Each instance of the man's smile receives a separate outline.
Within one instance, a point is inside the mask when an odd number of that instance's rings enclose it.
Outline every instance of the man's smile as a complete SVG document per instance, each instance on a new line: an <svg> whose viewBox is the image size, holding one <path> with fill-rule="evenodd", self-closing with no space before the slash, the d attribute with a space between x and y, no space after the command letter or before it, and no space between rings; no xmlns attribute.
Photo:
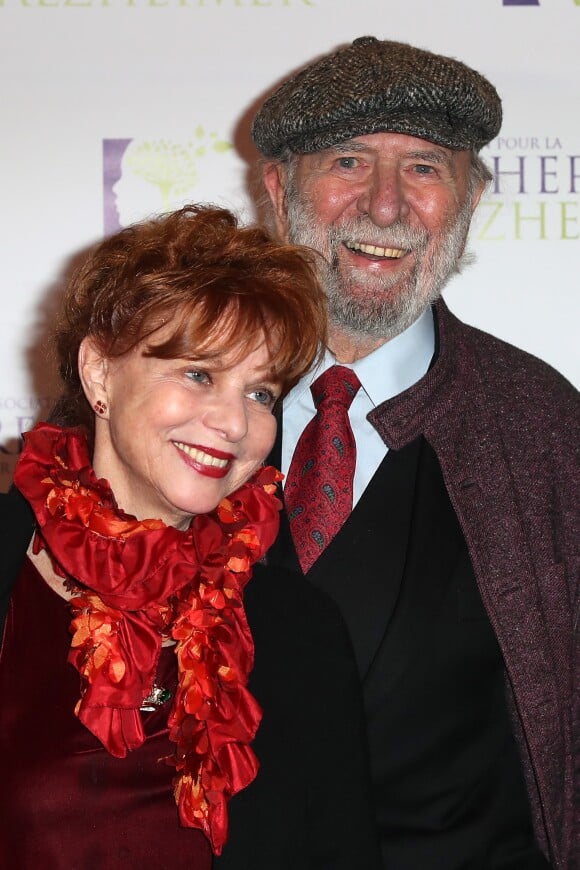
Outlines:
<svg viewBox="0 0 580 870"><path fill-rule="evenodd" d="M409 252L405 249L397 248L383 247L381 246L350 241L344 243L347 248L351 251L383 259L399 259Z"/></svg>

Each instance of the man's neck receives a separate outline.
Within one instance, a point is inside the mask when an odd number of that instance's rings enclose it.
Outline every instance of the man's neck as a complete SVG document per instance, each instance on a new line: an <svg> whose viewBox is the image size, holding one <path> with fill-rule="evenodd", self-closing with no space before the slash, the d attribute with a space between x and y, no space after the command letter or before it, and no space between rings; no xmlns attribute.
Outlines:
<svg viewBox="0 0 580 870"><path fill-rule="evenodd" d="M354 336L332 327L329 328L328 345L329 349L336 358L337 363L344 364L352 363L366 356L379 347L386 343L390 339L382 338L373 338L369 336Z"/></svg>
<svg viewBox="0 0 580 870"><path fill-rule="evenodd" d="M333 323L329 323L327 347L335 357L338 364L350 364L369 355L378 348L395 338L419 320L428 306L424 307L412 323L401 329L394 334L387 337L377 337L348 331Z"/></svg>

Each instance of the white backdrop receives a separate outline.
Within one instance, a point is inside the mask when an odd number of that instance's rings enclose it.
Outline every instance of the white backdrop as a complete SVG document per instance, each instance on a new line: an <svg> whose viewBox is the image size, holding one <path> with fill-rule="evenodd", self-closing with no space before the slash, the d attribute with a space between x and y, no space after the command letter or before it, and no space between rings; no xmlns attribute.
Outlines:
<svg viewBox="0 0 580 870"><path fill-rule="evenodd" d="M0 410L0 490L8 487L21 433L49 408L58 390L47 338L67 270L86 247L117 226L190 200L208 200L232 207L249 220L253 214L246 186L248 163L254 156L248 137L249 118L257 101L283 76L317 55L363 34L406 41L459 58L489 76L504 100L504 124L501 134L482 154L499 173L499 182L481 207L471 237L477 263L451 284L444 295L459 316L546 359L576 384L580 382L576 332L578 269L580 262L580 0L253 0L0 0L0 52L3 128L0 140L1 243Z"/></svg>

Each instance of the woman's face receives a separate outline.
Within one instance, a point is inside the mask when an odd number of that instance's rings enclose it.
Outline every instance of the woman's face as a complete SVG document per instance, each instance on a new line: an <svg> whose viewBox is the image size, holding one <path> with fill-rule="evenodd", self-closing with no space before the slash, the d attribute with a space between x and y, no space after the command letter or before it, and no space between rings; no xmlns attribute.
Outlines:
<svg viewBox="0 0 580 870"><path fill-rule="evenodd" d="M276 423L272 413L274 403L280 392L280 385L269 378L269 354L265 342L261 341L239 361L231 351L204 363L181 359L166 360L143 355L144 346L140 345L123 357L103 362L106 412L96 420L95 447L93 462L96 475L107 479L121 509L141 519L160 518L168 525L186 528L192 516L213 510L223 498L244 483L263 462L273 445ZM161 341L164 337L165 327L155 337Z"/></svg>

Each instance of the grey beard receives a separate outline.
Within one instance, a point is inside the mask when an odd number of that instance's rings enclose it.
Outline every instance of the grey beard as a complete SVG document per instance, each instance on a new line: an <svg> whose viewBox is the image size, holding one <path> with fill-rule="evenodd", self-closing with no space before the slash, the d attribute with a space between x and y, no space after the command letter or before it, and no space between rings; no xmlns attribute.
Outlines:
<svg viewBox="0 0 580 870"><path fill-rule="evenodd" d="M439 297L450 278L473 258L463 253L472 213L472 195L468 196L460 211L439 234L436 244L429 247L432 237L427 230L413 229L398 221L381 231L367 216L347 220L337 228L324 229L320 226L309 205L301 203L298 194L289 188L287 195L289 238L292 243L305 245L320 253L317 263L318 276L327 296L329 319L331 324L355 338L359 336L389 340L406 329ZM402 275L371 275L365 270L352 270L346 275L341 270L337 252L344 239L362 239L367 243L413 250L415 261L412 271ZM353 291L369 287L369 293L362 298Z"/></svg>

